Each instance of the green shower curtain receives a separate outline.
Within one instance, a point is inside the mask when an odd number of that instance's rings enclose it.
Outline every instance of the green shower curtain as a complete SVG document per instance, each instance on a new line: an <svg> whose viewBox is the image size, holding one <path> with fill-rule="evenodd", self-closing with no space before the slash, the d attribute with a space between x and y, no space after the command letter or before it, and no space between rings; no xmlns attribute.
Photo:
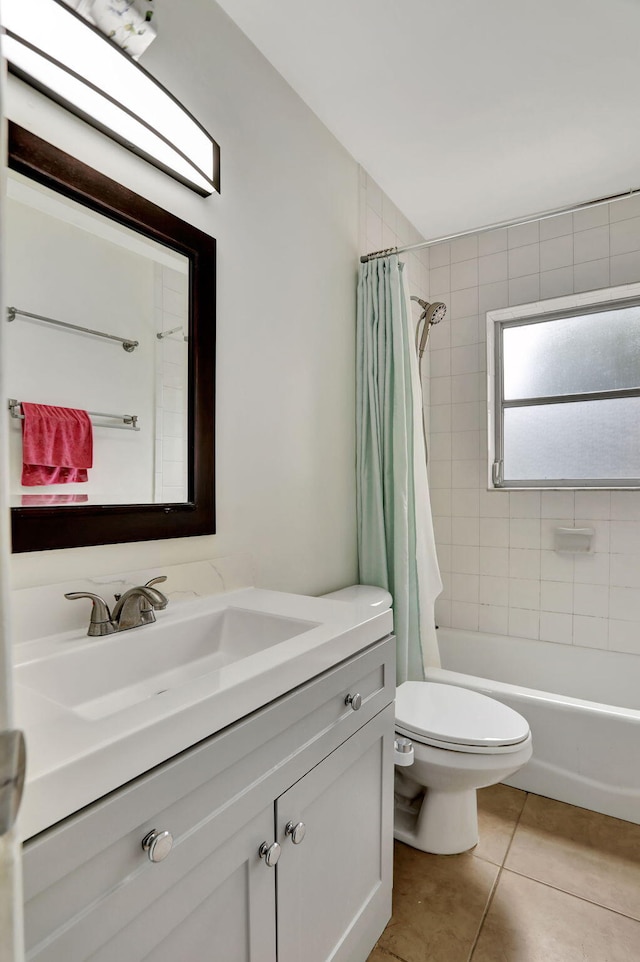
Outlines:
<svg viewBox="0 0 640 962"><path fill-rule="evenodd" d="M395 254L361 263L357 304L357 515L360 582L388 588L393 597L394 622L397 641L397 683L424 678L424 665L439 665L433 610L435 599L442 589L436 557L427 478L424 438L422 432L422 400L405 266Z"/></svg>

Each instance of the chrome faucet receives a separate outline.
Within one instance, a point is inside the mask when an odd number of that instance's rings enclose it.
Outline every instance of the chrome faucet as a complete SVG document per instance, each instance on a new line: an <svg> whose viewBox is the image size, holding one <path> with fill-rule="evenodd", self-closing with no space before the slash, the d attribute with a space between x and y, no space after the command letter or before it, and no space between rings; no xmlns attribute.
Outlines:
<svg viewBox="0 0 640 962"><path fill-rule="evenodd" d="M113 610L112 620L115 624L118 631L124 630L155 622L154 609L161 610L167 607L168 599L163 593L151 586L166 581L166 575L151 580L146 585L131 588L121 596L116 597L116 605Z"/></svg>
<svg viewBox="0 0 640 962"><path fill-rule="evenodd" d="M105 601L98 595L87 592L73 592L65 594L65 598L72 600L87 598L93 601L89 626L87 633L89 637L98 637L152 623L156 621L154 611L166 608L168 604L168 597L152 586L166 581L168 576L161 576L150 580L147 584L129 589L124 594L115 596L116 603L112 615Z"/></svg>

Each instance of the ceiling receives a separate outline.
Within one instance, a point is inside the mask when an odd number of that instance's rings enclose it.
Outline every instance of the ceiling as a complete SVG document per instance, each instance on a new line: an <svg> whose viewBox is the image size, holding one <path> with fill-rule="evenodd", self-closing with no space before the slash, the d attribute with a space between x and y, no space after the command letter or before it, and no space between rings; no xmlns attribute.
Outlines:
<svg viewBox="0 0 640 962"><path fill-rule="evenodd" d="M511 219L640 187L640 0L324 0L315 3L287 0L217 0L225 10L427 239Z"/></svg>

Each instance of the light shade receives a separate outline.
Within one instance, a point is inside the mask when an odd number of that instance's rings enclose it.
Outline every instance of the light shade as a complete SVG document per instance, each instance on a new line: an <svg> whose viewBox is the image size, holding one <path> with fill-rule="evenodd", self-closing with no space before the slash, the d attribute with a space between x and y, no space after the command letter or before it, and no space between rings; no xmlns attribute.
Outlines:
<svg viewBox="0 0 640 962"><path fill-rule="evenodd" d="M12 72L117 141L204 196L219 190L219 146L187 110L143 68L93 26L59 0L2 0L3 51Z"/></svg>

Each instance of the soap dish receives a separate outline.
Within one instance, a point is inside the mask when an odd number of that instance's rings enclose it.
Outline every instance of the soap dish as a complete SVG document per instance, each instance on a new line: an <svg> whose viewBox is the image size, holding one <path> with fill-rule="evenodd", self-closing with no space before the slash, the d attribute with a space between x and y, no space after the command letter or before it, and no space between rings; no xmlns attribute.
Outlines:
<svg viewBox="0 0 640 962"><path fill-rule="evenodd" d="M556 552L573 553L590 553L593 549L593 543L594 529L589 527L579 528L557 527L554 532L554 548Z"/></svg>

